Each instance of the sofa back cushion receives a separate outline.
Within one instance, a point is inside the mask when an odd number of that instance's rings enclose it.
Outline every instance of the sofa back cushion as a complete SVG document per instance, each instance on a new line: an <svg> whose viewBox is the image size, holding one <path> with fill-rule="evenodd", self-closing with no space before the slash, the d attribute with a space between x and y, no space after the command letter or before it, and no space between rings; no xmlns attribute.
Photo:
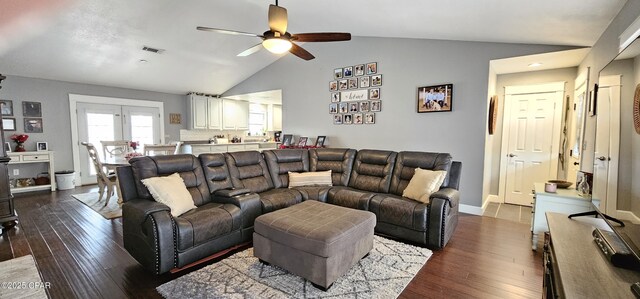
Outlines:
<svg viewBox="0 0 640 299"><path fill-rule="evenodd" d="M357 154L353 167L349 187L367 191L385 193L389 192L392 174L397 154L396 152L379 150L360 150Z"/></svg>
<svg viewBox="0 0 640 299"><path fill-rule="evenodd" d="M309 154L307 149L283 149L281 150L273 150L263 151L264 157L268 166L269 172L275 188L285 188L289 186L289 179L288 172L309 172Z"/></svg>
<svg viewBox="0 0 640 299"><path fill-rule="evenodd" d="M210 153L208 154L201 154L198 156L211 194L212 194L219 190L223 189L232 188L233 186L224 154L218 153Z"/></svg>
<svg viewBox="0 0 640 299"><path fill-rule="evenodd" d="M231 177L233 187L238 188L244 188L248 189L252 192L258 193L266 191L274 188L273 182L265 161L261 153L257 151L244 151L242 152L237 152L225 153L225 156Z"/></svg>
<svg viewBox="0 0 640 299"><path fill-rule="evenodd" d="M139 198L153 200L152 196L147 188L141 181L148 178L162 176L167 176L177 172L183 180L196 206L200 206L210 202L210 194L200 162L195 156L188 154L176 155L154 156L137 157L130 160L131 167L136 185L137 192Z"/></svg>
<svg viewBox="0 0 640 299"><path fill-rule="evenodd" d="M390 193L401 196L412 178L416 168L431 170L442 170L448 172L442 185L443 186L447 186L449 181L452 158L450 154L446 153L414 152L405 151L398 153L396 164L391 181Z"/></svg>
<svg viewBox="0 0 640 299"><path fill-rule="evenodd" d="M317 149L309 149L310 169L311 172L332 170L332 182L334 186L348 186L356 153L356 149L326 148L319 148Z"/></svg>

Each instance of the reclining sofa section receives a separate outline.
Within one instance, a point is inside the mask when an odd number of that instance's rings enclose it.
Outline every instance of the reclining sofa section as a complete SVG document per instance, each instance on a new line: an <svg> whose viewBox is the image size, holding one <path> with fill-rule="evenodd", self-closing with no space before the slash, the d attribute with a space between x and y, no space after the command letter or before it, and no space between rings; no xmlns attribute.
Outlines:
<svg viewBox="0 0 640 299"><path fill-rule="evenodd" d="M255 218L263 214L291 206L306 200L315 200L345 207L371 211L376 215L375 233L418 244L433 249L442 249L452 236L458 221L459 188L461 162L452 161L451 155L444 153L408 152L323 148L319 149L297 149L236 152L223 154L175 155L132 158L129 166L117 168L123 203L123 232L125 249L141 264L151 272L159 274L184 266L221 251L251 241ZM170 175L174 173L180 174L197 208L177 217L171 216L169 207L155 201L140 180L152 177ZM447 171L447 176L439 191L431 195L429 204L401 197L416 168ZM310 186L289 188L288 172L326 171L331 170L332 186Z"/></svg>

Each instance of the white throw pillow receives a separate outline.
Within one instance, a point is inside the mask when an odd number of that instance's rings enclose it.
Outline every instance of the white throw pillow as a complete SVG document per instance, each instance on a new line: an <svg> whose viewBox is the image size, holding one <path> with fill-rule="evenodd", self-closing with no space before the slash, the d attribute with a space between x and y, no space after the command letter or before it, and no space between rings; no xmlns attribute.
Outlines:
<svg viewBox="0 0 640 299"><path fill-rule="evenodd" d="M196 208L193 200L183 180L177 172L171 175L163 177L155 177L142 180L142 183L147 187L155 201L162 203L170 207L172 216L177 217L190 210Z"/></svg>
<svg viewBox="0 0 640 299"><path fill-rule="evenodd" d="M289 188L295 187L308 186L332 186L331 170L326 171L312 172L297 173L293 172L288 172L289 178Z"/></svg>
<svg viewBox="0 0 640 299"><path fill-rule="evenodd" d="M429 203L429 199L430 195L438 190L443 183L447 173L446 171L435 171L416 168L414 175L403 192L403 196L411 199L425 203Z"/></svg>

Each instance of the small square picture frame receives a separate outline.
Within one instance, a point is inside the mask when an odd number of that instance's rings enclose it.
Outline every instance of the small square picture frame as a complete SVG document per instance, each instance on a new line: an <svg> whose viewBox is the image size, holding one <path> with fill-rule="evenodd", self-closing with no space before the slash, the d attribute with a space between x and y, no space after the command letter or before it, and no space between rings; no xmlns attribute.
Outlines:
<svg viewBox="0 0 640 299"><path fill-rule="evenodd" d="M370 100L379 100L380 98L380 88L371 88L370 90L369 88L369 93L368 95Z"/></svg>
<svg viewBox="0 0 640 299"><path fill-rule="evenodd" d="M343 117L343 124L352 124L353 116L352 114L345 114Z"/></svg>
<svg viewBox="0 0 640 299"><path fill-rule="evenodd" d="M318 147L323 147L324 143L326 139L326 136L318 136L316 139L315 145L313 146Z"/></svg>
<svg viewBox="0 0 640 299"><path fill-rule="evenodd" d="M364 64L354 65L354 75L357 76L363 76L365 73L365 66Z"/></svg>
<svg viewBox="0 0 640 299"><path fill-rule="evenodd" d="M36 142L36 151L48 151L48 142Z"/></svg>
<svg viewBox="0 0 640 299"><path fill-rule="evenodd" d="M342 79L343 77L343 69L341 68L336 68L338 69L334 69L334 78L337 79Z"/></svg>
<svg viewBox="0 0 640 299"><path fill-rule="evenodd" d="M363 113L356 113L354 114L353 115L353 124L363 124L364 122L364 118Z"/></svg>
<svg viewBox="0 0 640 299"><path fill-rule="evenodd" d="M382 84L382 75L380 74L376 75L371 76L371 86L381 86Z"/></svg>
<svg viewBox="0 0 640 299"><path fill-rule="evenodd" d="M334 93L331 93L331 102L334 103L340 102L340 94L336 92L332 92Z"/></svg>
<svg viewBox="0 0 640 299"><path fill-rule="evenodd" d="M14 115L13 108L13 101L9 100L0 100L0 111L2 116L12 116Z"/></svg>
<svg viewBox="0 0 640 299"><path fill-rule="evenodd" d="M342 79L344 80L339 80L338 83L339 87L337 88L340 90L347 90L348 88L348 80L346 79Z"/></svg>
<svg viewBox="0 0 640 299"><path fill-rule="evenodd" d="M4 147L6 153L8 153L12 152L11 146L10 142L5 142Z"/></svg>
<svg viewBox="0 0 640 299"><path fill-rule="evenodd" d="M348 103L346 102L340 102L339 105L338 109L339 113L347 113L348 111Z"/></svg>
<svg viewBox="0 0 640 299"><path fill-rule="evenodd" d="M16 119L14 118L3 118L2 120L3 130L6 131L16 131Z"/></svg>
<svg viewBox="0 0 640 299"><path fill-rule="evenodd" d="M357 102L349 102L349 113L354 113L359 112L359 103Z"/></svg>
<svg viewBox="0 0 640 299"><path fill-rule="evenodd" d="M23 114L24 117L42 117L42 113L41 104L40 102L36 102L24 101L26 102L22 102Z"/></svg>
<svg viewBox="0 0 640 299"><path fill-rule="evenodd" d="M170 113L169 116L170 124L181 124L181 114L179 113Z"/></svg>
<svg viewBox="0 0 640 299"><path fill-rule="evenodd" d="M308 140L308 137L300 137L297 144L298 147L305 147Z"/></svg>
<svg viewBox="0 0 640 299"><path fill-rule="evenodd" d="M349 84L348 82L349 87L347 88L352 89L358 89L358 79L356 78L351 78L349 79L348 80Z"/></svg>
<svg viewBox="0 0 640 299"><path fill-rule="evenodd" d="M343 78L348 78L353 77L353 68L352 66L348 66L343 68Z"/></svg>
<svg viewBox="0 0 640 299"><path fill-rule="evenodd" d="M291 146L291 144L293 136L292 134L285 134L283 135L282 144L284 146Z"/></svg>
<svg viewBox="0 0 640 299"><path fill-rule="evenodd" d="M335 116L334 114L333 120L333 124L336 125L340 125L344 122L342 122L343 116L342 114L336 114Z"/></svg>
<svg viewBox="0 0 640 299"><path fill-rule="evenodd" d="M377 74L377 62L366 63L366 74L368 75Z"/></svg>
<svg viewBox="0 0 640 299"><path fill-rule="evenodd" d="M359 102L359 111L362 112L369 112L370 110L370 102L368 101L363 101Z"/></svg>
<svg viewBox="0 0 640 299"><path fill-rule="evenodd" d="M24 132L27 133L43 133L43 122L42 118L24 118Z"/></svg>
<svg viewBox="0 0 640 299"><path fill-rule="evenodd" d="M366 88L370 87L370 78L369 76L359 77L359 84L360 88Z"/></svg>
<svg viewBox="0 0 640 299"><path fill-rule="evenodd" d="M335 81L330 81L329 84L329 90L332 91L337 91L338 89L338 82L334 80Z"/></svg>
<svg viewBox="0 0 640 299"><path fill-rule="evenodd" d="M375 113L371 112L365 114L365 124L375 124Z"/></svg>
<svg viewBox="0 0 640 299"><path fill-rule="evenodd" d="M373 100L375 101L371 101L370 106L370 111L373 112L380 112L381 110L381 103L383 103L379 100Z"/></svg>
<svg viewBox="0 0 640 299"><path fill-rule="evenodd" d="M329 106L329 113L332 114L337 114L338 112L338 103L331 103Z"/></svg>

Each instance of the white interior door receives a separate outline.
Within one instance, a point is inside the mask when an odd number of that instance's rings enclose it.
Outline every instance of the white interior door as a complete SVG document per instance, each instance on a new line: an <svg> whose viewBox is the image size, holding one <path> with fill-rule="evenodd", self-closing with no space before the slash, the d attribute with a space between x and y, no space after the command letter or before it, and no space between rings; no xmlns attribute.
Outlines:
<svg viewBox="0 0 640 299"><path fill-rule="evenodd" d="M587 97L588 75L588 70L587 73L581 74L576 80L575 84L576 88L574 94L574 101L572 109L571 126L569 137L569 143L570 153L568 156L568 160L566 180L573 183L575 188L576 184L577 173L580 169L580 164L582 149L582 142L584 134L583 130L584 128Z"/></svg>
<svg viewBox="0 0 640 299"><path fill-rule="evenodd" d="M94 104L88 103L78 103L77 108L78 112L77 116L78 120L78 133L79 141L92 143L97 149L99 153L103 153L100 140L119 140L123 139L122 132L122 111L121 106L117 105ZM80 175L82 184L91 184L96 182L95 170L86 150L83 146L80 151L81 158L80 161L81 171Z"/></svg>
<svg viewBox="0 0 640 299"><path fill-rule="evenodd" d="M502 190L500 194L505 203L530 206L532 199L532 191L534 182L544 182L557 177L561 113L562 115L562 100L564 92L564 83L558 83L541 86L515 87L505 89L505 125L503 131L503 165L501 173Z"/></svg>
<svg viewBox="0 0 640 299"><path fill-rule="evenodd" d="M617 170L619 151L619 112L620 92L620 76L608 76L600 78L600 87L598 91L597 104L597 114L596 137L594 147L594 179L592 189L592 195L594 199L600 200L600 209L606 213L612 214L616 211L618 168Z"/></svg>

